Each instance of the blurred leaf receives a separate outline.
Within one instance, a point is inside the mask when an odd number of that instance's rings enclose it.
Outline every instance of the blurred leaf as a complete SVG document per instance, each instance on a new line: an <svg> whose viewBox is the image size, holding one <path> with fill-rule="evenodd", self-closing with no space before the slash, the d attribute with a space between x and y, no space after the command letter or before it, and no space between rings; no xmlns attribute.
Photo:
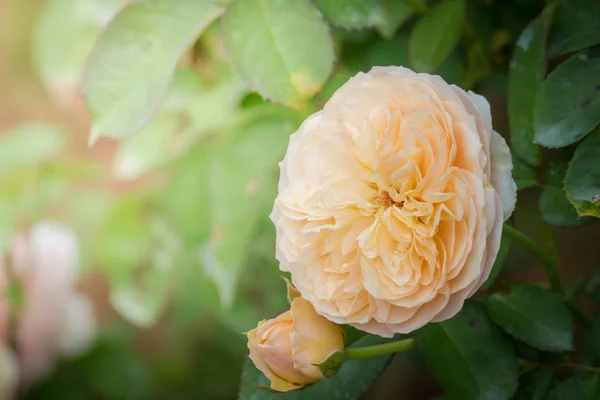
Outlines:
<svg viewBox="0 0 600 400"><path fill-rule="evenodd" d="M466 301L461 311L450 319L439 323L429 323L415 333L417 341L424 351L429 366L441 384L452 396L462 399L509 399L516 389L518 368L514 349L499 330L490 322L481 308L472 301Z"/></svg>
<svg viewBox="0 0 600 400"><path fill-rule="evenodd" d="M467 54L467 62L461 86L466 89L474 87L477 83L487 76L491 71L491 66L488 53L484 47L484 45L481 41L477 41L468 47Z"/></svg>
<svg viewBox="0 0 600 400"><path fill-rule="evenodd" d="M600 375L593 373L578 373L554 387L547 398L549 400L564 400L568 399L587 400L595 400L600 398Z"/></svg>
<svg viewBox="0 0 600 400"><path fill-rule="evenodd" d="M527 188L532 187L537 185L537 175L535 169L524 163L517 158L513 155L512 159L513 163L513 167L512 174L517 186L517 190L522 190Z"/></svg>
<svg viewBox="0 0 600 400"><path fill-rule="evenodd" d="M150 220L148 228L151 236L151 247L148 265L135 271L135 275L126 280L116 283L111 289L111 302L115 308L124 318L138 326L150 326L157 320L166 303L167 295L172 283L172 274L177 262L182 246L181 240L166 222L160 218L155 217Z"/></svg>
<svg viewBox="0 0 600 400"><path fill-rule="evenodd" d="M577 213L581 216L590 215L588 216L600 217L600 128L597 128L594 132L587 137L577 148L568 168L564 183L564 187L568 198L577 210Z"/></svg>
<svg viewBox="0 0 600 400"><path fill-rule="evenodd" d="M118 11L124 3L120 0L52 0L45 3L42 9L35 27L33 41L33 55L35 67L44 84L61 106L70 106L78 92L81 78L86 59L91 51L96 38L100 35L102 29Z"/></svg>
<svg viewBox="0 0 600 400"><path fill-rule="evenodd" d="M541 370L523 375L519 380L519 388L513 399L514 400L545 400L554 378L554 371L550 368L543 368Z"/></svg>
<svg viewBox="0 0 600 400"><path fill-rule="evenodd" d="M543 83L538 93L535 107L534 126L535 133L534 142L547 147L564 147L581 139L600 123L600 74L597 73L600 68L600 58L598 54L582 52L573 56L556 68Z"/></svg>
<svg viewBox="0 0 600 400"><path fill-rule="evenodd" d="M319 91L332 71L333 65L333 47L326 23L320 17L319 13L308 0L289 0L283 3L277 0L236 0L229 8L223 20L225 43L234 66L250 87L264 97L291 107L301 107L304 102Z"/></svg>
<svg viewBox="0 0 600 400"><path fill-rule="evenodd" d="M545 166L545 170L543 171L545 175L545 183L552 186L561 187L564 181L568 167L568 161L560 159L556 160L549 161Z"/></svg>
<svg viewBox="0 0 600 400"><path fill-rule="evenodd" d="M480 290L487 290L492 287L501 271L505 260L508 253L510 244L510 240L504 235L502 235L500 247L494 263L487 279L481 287Z"/></svg>
<svg viewBox="0 0 600 400"><path fill-rule="evenodd" d="M209 143L201 143L192 150L183 158L175 166L171 180L165 190L168 195L163 197L163 202L166 214L181 233L185 241L191 245L196 245L205 241L208 237L210 229L209 190L210 168L211 160L210 156L213 149Z"/></svg>
<svg viewBox="0 0 600 400"><path fill-rule="evenodd" d="M456 51L450 52L450 54L437 69L436 73L440 75L447 83L452 84L460 84L461 80L463 76L463 62L459 55Z"/></svg>
<svg viewBox="0 0 600 400"><path fill-rule="evenodd" d="M510 127L510 141L513 153L531 165L538 165L540 160L539 147L533 143L534 131L534 110L536 95L543 82L546 68L545 49L545 33L543 24L540 18L536 18L527 27L520 36L516 44L512 60L510 64L508 107Z"/></svg>
<svg viewBox="0 0 600 400"><path fill-rule="evenodd" d="M415 25L410 36L409 47L409 58L412 65L418 72L431 72L435 71L448 55L454 47L460 37L465 15L465 9L463 0L444 0L429 9L427 13Z"/></svg>
<svg viewBox="0 0 600 400"><path fill-rule="evenodd" d="M114 158L113 165L114 174L120 180L132 180L141 176L150 170L173 159L187 147L188 141L181 137L184 123L178 115L157 115L134 136L123 139Z"/></svg>
<svg viewBox="0 0 600 400"><path fill-rule="evenodd" d="M95 244L95 257L107 275L110 284L116 286L126 283L132 277L135 270L146 257L151 244L151 236L143 217L144 198L140 196L129 196L121 199L113 208L101 227L98 240Z"/></svg>
<svg viewBox="0 0 600 400"><path fill-rule="evenodd" d="M573 349L573 326L570 313L564 304L550 292L543 288L535 285L518 285L510 287L507 293L495 293L488 297L485 302L488 313L491 319L511 335L536 348L548 351L567 351Z"/></svg>
<svg viewBox="0 0 600 400"><path fill-rule="evenodd" d="M207 26L223 12L209 0L149 0L133 3L117 15L97 41L87 63L83 86L86 102L92 117L93 125L90 136L91 143L101 136L124 137L135 133L145 125L163 100L180 56L196 39Z"/></svg>
<svg viewBox="0 0 600 400"><path fill-rule="evenodd" d="M0 138L0 177L10 174L20 168L33 166L35 167L55 156L63 150L66 144L65 132L60 128L54 125L42 123L27 123L14 126L4 131Z"/></svg>
<svg viewBox="0 0 600 400"><path fill-rule="evenodd" d="M339 69L334 72L321 91L315 96L314 101L318 109L322 108L325 103L332 97L334 93L352 77L352 74L348 71L344 69Z"/></svg>
<svg viewBox="0 0 600 400"><path fill-rule="evenodd" d="M415 13L415 9L408 4L408 2L400 0L381 0L381 6L382 10L381 15L381 20L375 27L378 32L385 38L389 39L393 38L397 30Z"/></svg>
<svg viewBox="0 0 600 400"><path fill-rule="evenodd" d="M600 341L596 339L600 336L600 310L597 310L593 316L590 334L589 336L591 348L593 354L596 358L600 358Z"/></svg>
<svg viewBox="0 0 600 400"><path fill-rule="evenodd" d="M539 200L539 208L543 218L549 224L560 227L573 227L582 226L593 222L594 218L590 217L580 217L573 205L570 203L564 190L558 187L547 185L543 190Z"/></svg>
<svg viewBox="0 0 600 400"><path fill-rule="evenodd" d="M332 24L347 28L361 28L370 27L382 23L384 19L384 11L379 0L313 0L315 4L323 14Z"/></svg>
<svg viewBox="0 0 600 400"><path fill-rule="evenodd" d="M216 283L223 305L229 307L233 303L235 291L245 258L250 236L261 211L264 210L265 204L272 205L276 191L277 164L283 157L290 135L296 126L295 121L291 120L287 113L276 113L252 122L247 126L238 128L240 134L225 136L214 153L210 180L209 203L211 218L211 233L207 243L201 249L199 255L205 269Z"/></svg>
<svg viewBox="0 0 600 400"><path fill-rule="evenodd" d="M393 356L387 355L365 359L345 361L339 373L329 379L325 379L299 390L285 393L272 393L258 388L255 386L270 387L270 382L254 365L251 360L247 357L242 374L239 400L264 400L275 399L298 400L311 400L318 399L343 400L358 399L373 383L389 363ZM365 347L389 342L396 339L386 339L372 335L366 335L357 341L349 347Z"/></svg>
<svg viewBox="0 0 600 400"><path fill-rule="evenodd" d="M562 0L556 2L555 16L549 41L549 56L555 57L587 48L600 43L600 9L600 5L597 1L581 0Z"/></svg>

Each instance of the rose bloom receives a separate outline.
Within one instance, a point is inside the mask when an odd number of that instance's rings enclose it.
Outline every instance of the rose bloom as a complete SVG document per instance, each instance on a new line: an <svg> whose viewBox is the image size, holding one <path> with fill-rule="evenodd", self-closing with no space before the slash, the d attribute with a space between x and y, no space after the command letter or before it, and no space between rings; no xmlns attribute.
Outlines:
<svg viewBox="0 0 600 400"><path fill-rule="evenodd" d="M24 303L17 305L16 325L11 328L15 332L16 352L20 367L20 384L25 387L49 374L60 357L70 357L75 356L86 350L95 333L95 321L91 305L87 299L74 290L79 270L79 259L77 238L71 230L54 223L40 223L33 227L28 237L24 235L18 235L12 240L10 263L0 264L4 278L12 279L20 286ZM0 298L0 331L8 331L8 300Z"/></svg>
<svg viewBox="0 0 600 400"><path fill-rule="evenodd" d="M286 156L282 162L278 194L271 217L277 232L277 255L282 270L290 272L293 283L304 297L312 303L318 313L337 323L350 324L359 329L385 337L410 332L430 322L442 321L455 315L461 308L465 299L474 294L488 276L499 249L502 225L512 212L516 199L516 186L511 177L512 164L509 150L503 138L493 130L489 104L483 97L448 84L439 76L416 73L403 67L375 67L367 74L359 73L339 89L320 111L309 117L291 137Z"/></svg>
<svg viewBox="0 0 600 400"><path fill-rule="evenodd" d="M344 338L342 329L338 326L325 318L317 314L310 303L301 297L293 299L290 310L285 312L274 319L259 322L258 327L247 333L250 357L256 366L271 382L271 389L284 392L297 389L320 380L325 377L317 365L322 363L335 353L344 350Z"/></svg>

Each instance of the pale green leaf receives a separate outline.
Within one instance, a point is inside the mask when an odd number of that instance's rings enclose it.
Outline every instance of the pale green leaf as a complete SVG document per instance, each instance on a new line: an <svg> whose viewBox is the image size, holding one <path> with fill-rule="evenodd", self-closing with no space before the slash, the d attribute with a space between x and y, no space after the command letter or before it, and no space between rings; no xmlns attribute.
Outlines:
<svg viewBox="0 0 600 400"><path fill-rule="evenodd" d="M271 207L276 193L276 175L278 163L283 157L290 136L297 124L284 113L278 113L257 120L236 130L237 134L224 137L214 154L210 177L209 208L211 219L211 233L208 240L199 251L199 257L205 269L216 283L223 305L228 307L233 303L237 282L240 276L248 248L249 241L260 215Z"/></svg>
<svg viewBox="0 0 600 400"><path fill-rule="evenodd" d="M361 28L370 27L383 22L384 10L379 0L314 0L315 5L320 9L323 14L332 24L346 28Z"/></svg>
<svg viewBox="0 0 600 400"><path fill-rule="evenodd" d="M118 14L98 40L88 60L83 85L86 103L91 114L93 125L90 139L91 143L101 136L124 137L135 133L143 127L158 108L166 93L179 59L183 52L194 42L204 29L222 13L222 9L213 4L211 0L149 0L134 3Z"/></svg>
<svg viewBox="0 0 600 400"><path fill-rule="evenodd" d="M62 129L54 125L42 123L27 123L14 126L4 131L0 137L0 176L4 176L12 173L20 168L27 167L35 167L39 164L47 161L62 151L67 143L65 133Z"/></svg>
<svg viewBox="0 0 600 400"><path fill-rule="evenodd" d="M85 62L103 28L125 3L120 0L53 0L45 2L34 28L32 52L34 65L44 85L60 105L67 106L71 104L78 92Z"/></svg>
<svg viewBox="0 0 600 400"><path fill-rule="evenodd" d="M376 24L376 30L384 37L388 39L393 38L397 30L415 13L415 9L408 4L408 2L396 0L384 0L380 3L383 9L382 16L382 21Z"/></svg>
<svg viewBox="0 0 600 400"><path fill-rule="evenodd" d="M333 68L333 44L326 24L321 18L318 12L308 0L236 0L229 8L223 20L225 43L232 61L236 69L249 86L264 97L291 107L301 107L304 102L318 92L326 81Z"/></svg>

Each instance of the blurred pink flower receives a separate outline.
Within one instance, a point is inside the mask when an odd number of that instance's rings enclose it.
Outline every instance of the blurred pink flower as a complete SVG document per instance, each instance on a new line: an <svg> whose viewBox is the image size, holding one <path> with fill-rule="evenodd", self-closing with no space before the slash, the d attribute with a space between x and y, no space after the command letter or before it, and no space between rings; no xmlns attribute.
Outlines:
<svg viewBox="0 0 600 400"><path fill-rule="evenodd" d="M25 387L49 374L60 356L72 357L79 354L87 348L95 334L95 322L91 305L86 298L75 292L74 287L77 280L79 265L78 243L75 234L69 229L54 223L45 222L34 225L28 237L22 234L15 236L12 242L10 264L3 268L0 277L0 288L3 281L7 282L6 275L20 284L24 299L16 317L15 338L20 367L20 384ZM0 334L6 331L7 320L7 301L0 301Z"/></svg>

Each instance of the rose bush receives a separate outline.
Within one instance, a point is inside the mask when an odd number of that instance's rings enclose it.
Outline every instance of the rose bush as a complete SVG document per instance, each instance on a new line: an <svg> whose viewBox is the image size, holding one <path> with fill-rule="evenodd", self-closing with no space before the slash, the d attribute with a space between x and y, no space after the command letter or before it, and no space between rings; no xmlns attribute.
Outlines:
<svg viewBox="0 0 600 400"><path fill-rule="evenodd" d="M279 192L271 217L277 229L277 255L281 269L291 273L292 281L302 295L313 304L317 312L332 321L386 337L415 330L427 323L449 319L460 310L465 299L471 296L487 278L498 252L503 222L510 216L516 202L516 187L511 175L512 163L509 150L503 138L493 130L489 104L483 97L448 84L441 77L412 71L401 67L375 67L368 73L359 73L339 89L320 111L310 116L292 136L281 169Z"/></svg>
<svg viewBox="0 0 600 400"><path fill-rule="evenodd" d="M326 377L317 365L322 363L335 353L343 350L344 346L343 332L340 327L317 314L311 304L300 296L292 301L291 309L268 321L262 320L256 328L248 332L248 346L252 360L271 382L271 389L284 392L297 389L320 380Z"/></svg>

